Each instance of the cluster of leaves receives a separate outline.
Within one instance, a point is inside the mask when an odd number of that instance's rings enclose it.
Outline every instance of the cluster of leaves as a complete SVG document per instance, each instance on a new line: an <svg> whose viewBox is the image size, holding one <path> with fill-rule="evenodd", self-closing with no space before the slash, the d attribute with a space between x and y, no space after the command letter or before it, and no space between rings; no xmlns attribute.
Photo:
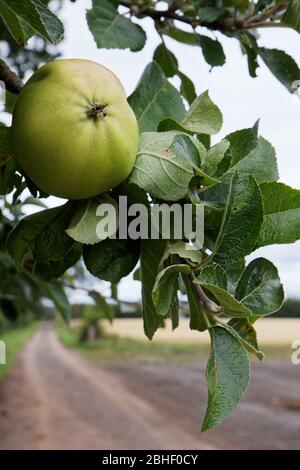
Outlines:
<svg viewBox="0 0 300 470"><path fill-rule="evenodd" d="M25 8L26 2L8 2L0 1L0 52L1 58L6 60L9 64L15 68L20 78L24 77L25 73L35 71L41 63L57 58L59 54L48 41L48 38L43 34L41 29L34 29L32 16L29 14L29 10ZM59 12L63 4L63 0L56 1L56 12ZM53 21L54 15L50 14L47 19ZM46 0L42 2L45 6L50 0ZM19 4L23 4L23 9L21 12ZM30 46L26 43L32 38ZM37 14L37 8L34 13ZM34 34L38 32L39 36ZM60 28L63 31L61 24Z"/></svg>
<svg viewBox="0 0 300 470"><path fill-rule="evenodd" d="M24 46L32 36L36 34L53 44L57 44L62 38L64 30L63 25L56 15L55 15L48 9L46 5L49 1L33 0L0 0L0 17L15 40L20 46Z"/></svg>
<svg viewBox="0 0 300 470"><path fill-rule="evenodd" d="M161 38L161 43L154 52L154 60L160 64L166 76L171 77L177 75L181 81L181 91L184 97L191 103L196 97L193 83L179 68L177 58L167 47L165 38L169 37L178 42L201 49L204 58L211 68L224 65L226 58L221 42L210 34L203 34L203 30L210 32L219 32L227 37L233 38L239 41L242 51L247 56L249 72L252 77L256 77L256 72L259 65L258 58L262 60L278 80L292 92L296 92L300 78L300 71L294 59L283 51L275 49L268 49L258 44L258 38L257 29L263 27L278 27L283 26L292 28L300 33L300 4L298 0L260 0L256 2L248 0L167 0L157 3L150 0L127 0L123 1L109 0L93 0L93 6L87 13L88 24L98 47L105 48L128 48L132 51L139 51L144 47L146 40L146 34L140 25L132 19L152 18L156 29Z"/></svg>
<svg viewBox="0 0 300 470"><path fill-rule="evenodd" d="M0 189L2 196L8 195L13 188L12 203L5 197L1 203L0 234L0 311L9 319L17 319L29 310L41 319L47 313L48 309L47 299L52 301L56 309L67 322L71 318L72 308L65 290L65 286L73 289L77 286L73 283L84 275L80 265L64 276L64 281L60 278L70 266L74 267L81 257L82 247L67 235L65 231L75 211L75 207L71 203L52 209L48 209L44 202L37 198L36 190L29 180L25 181L10 153L9 159L3 164L0 157ZM86 289L93 303L97 305L100 313L111 321L112 313L104 298L99 292L92 289ZM3 158L10 141L4 139L7 135L8 128L0 126L0 154ZM32 191L35 197L28 196L21 202L19 195L26 187ZM29 216L25 217L24 210L32 212L32 206L45 209ZM7 245L8 234L10 241Z"/></svg>
<svg viewBox="0 0 300 470"><path fill-rule="evenodd" d="M8 216L2 220L11 269L23 276L33 285L53 299L58 309L63 312L66 299L62 284L56 281L82 258L88 270L97 278L117 284L121 278L133 271L139 260L140 264L134 278L141 280L145 334L151 339L166 318L170 317L174 328L178 327L178 292L186 294L190 307L190 327L202 332L208 330L211 337L211 352L207 366L208 404L202 430L210 429L224 419L243 396L249 380L248 352L253 353L260 359L264 356L258 345L253 324L259 318L279 310L283 300L283 291L276 267L264 258L255 259L246 266L245 257L259 247L278 243L291 243L300 238L300 191L279 183L275 151L271 144L258 134L258 125L231 133L215 145L211 145L210 136L221 131L222 114L206 92L197 97L189 81L184 79L181 93L167 81L175 60L166 61L164 43L156 53L156 60L148 65L129 101L136 115L140 130L140 146L135 167L127 182L113 191L88 200L71 202L24 217L15 225ZM153 202L161 201L170 206L175 202L205 206L205 240L202 250L192 250L188 240L137 240L111 239L95 230L99 221L95 209L103 202L118 203L118 195L126 194L131 202L142 202L150 207ZM143 46L145 35L140 27L116 11L120 1L94 0L92 9L88 13L88 22L100 47L128 47L136 51ZM3 5L13 12L21 26L27 25L51 42L59 41L62 33L61 24L39 0L13 1L0 0L1 13L3 18ZM39 191L20 172L10 149L10 129L0 126L1 194L6 195L14 190L13 203L17 203L26 185L36 198ZM184 16L198 21L200 5L209 25L233 17L224 13L213 20L207 18L218 10L214 2L168 3L168 11L181 11ZM156 17L156 26L162 28L161 35L176 29L171 18ZM248 2L227 1L223 11L248 10ZM140 17L147 16L146 4L130 3L130 14ZM270 6L268 0L254 5L259 15ZM185 38L196 38L199 45L198 34L194 31ZM186 111L182 95L192 104ZM6 280L10 274L4 266L2 279ZM225 31L230 35L238 34L229 28ZM147 6L152 13L154 6L150 1ZM202 48L206 40L200 38Z"/></svg>
<svg viewBox="0 0 300 470"><path fill-rule="evenodd" d="M84 201L70 201L58 207L47 209L25 217L10 231L7 242L8 252L19 271L27 273L30 264L30 279L49 286L81 257L90 273L99 278L115 284L132 271L140 259L139 271L135 276L142 281L143 315L146 335L151 339L166 317L171 317L174 329L178 324L178 293L180 289L187 295L190 306L190 328L202 331L209 330L212 342L212 350L207 370L209 401L203 429L209 429L221 421L241 398L248 382L248 363L247 352L254 352L260 360L263 355L257 344L253 323L259 317L271 314L281 307L283 300L283 291L275 265L262 257L245 266L245 257L259 247L276 243L291 243L300 238L300 192L279 182L275 151L271 144L258 134L258 125L232 133L215 145L210 145L210 136L220 131L222 124L222 114L206 92L199 96L186 112L180 92L171 85L158 64L152 61L146 68L129 101L136 115L141 133L137 161L127 183L106 194ZM147 203L162 201L170 206L175 202L205 205L205 243L203 249L198 251L191 249L187 240L128 240L107 238L110 233L95 231L100 218L95 215L98 205L108 200L117 205L119 194L127 194L130 201ZM2 138L1 155L9 145L9 138ZM3 168L14 162L12 155ZM229 319L227 323L220 319L220 314Z"/></svg>
<svg viewBox="0 0 300 470"><path fill-rule="evenodd" d="M19 270L15 262L13 262L7 251L7 236L24 216L23 210L28 208L30 211L32 206L45 207L44 203L39 200L32 197L27 197L22 204L15 202L10 204L7 200L3 200L1 206L0 231L0 309L5 317L10 320L16 320L27 312L33 313L40 319L47 311L47 304L46 299L52 300L55 306L65 319L71 318L71 306L65 293L62 285L58 282L46 282L41 274L39 278L31 274L32 268L32 259L28 258L24 263L23 269ZM0 127L0 131L4 128Z"/></svg>
<svg viewBox="0 0 300 470"><path fill-rule="evenodd" d="M181 92L190 104L196 97L194 84L179 68L177 58L167 46L164 38L169 37L178 42L201 49L204 58L211 68L224 65L226 58L221 42L211 34L216 32L239 41L242 52L246 55L250 75L255 78L260 58L275 76L290 92L295 93L299 87L300 71L294 59L282 50L268 49L260 45L257 30L263 27L289 27L300 33L300 4L298 0L260 0L256 2L249 0L167 0L158 3L151 0L93 0L91 9L87 10L87 22L98 48L128 48L133 52L139 51L144 47L147 37L141 25L132 19L141 20L145 18L151 18L157 31L161 38L161 43L154 52L153 59L158 62L167 77L178 76L181 81ZM36 67L36 60L44 60L45 54L51 54L51 50L47 50L46 41L56 45L62 38L64 30L62 22L48 9L49 0L0 0L0 17L11 35L19 45L24 46L33 35L38 34L43 41L41 45L33 50L19 50L10 43L11 55L16 57L15 63L22 75L26 69L26 63L32 67ZM202 34L205 29L209 34ZM1 32L6 36L3 27Z"/></svg>
<svg viewBox="0 0 300 470"><path fill-rule="evenodd" d="M2 199L0 204L1 212L0 230L1 234L0 251L0 276L1 280L0 293L1 302L0 309L5 319L14 322L31 312L40 317L47 315L48 307L47 300L51 300L64 319L68 320L71 315L71 305L61 282L48 282L61 274L62 270L53 275L54 265L46 266L41 264L35 268L39 270L39 278L32 277L31 273L33 259L26 261L27 270L18 270L8 254L5 239L10 231L24 215L22 209L34 205L46 208L45 204L38 200L37 196L46 197L22 172L12 157L9 142L9 130L1 124L0 131L0 195ZM40 63L56 58L60 54L49 44L57 44L63 35L63 26L59 19L47 7L49 0L37 1L0 1L0 34L1 40L0 45L1 57L6 57L9 64L14 66L21 78L28 71L32 72L37 69ZM100 314L111 320L112 312L102 296L92 290L88 292L96 305ZM7 113L11 113L16 99L15 95L7 91L4 97L5 105L4 109ZM82 276L80 265L72 275L68 274L67 280L72 288L74 281ZM26 197L22 204L19 199L20 194L28 186L33 197ZM74 248L68 256L74 263L80 258L80 252ZM56 1L56 12L62 7L62 0ZM11 203L6 199L6 195L14 191ZM34 39L30 47L24 47L30 38Z"/></svg>

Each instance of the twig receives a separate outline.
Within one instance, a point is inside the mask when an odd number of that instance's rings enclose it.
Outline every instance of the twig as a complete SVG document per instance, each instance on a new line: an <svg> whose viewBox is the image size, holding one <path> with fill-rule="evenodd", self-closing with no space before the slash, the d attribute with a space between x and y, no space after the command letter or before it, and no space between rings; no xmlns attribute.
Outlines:
<svg viewBox="0 0 300 470"><path fill-rule="evenodd" d="M22 81L9 67L1 58L0 61L0 81L3 81L7 90L15 94L19 94L23 86L23 82Z"/></svg>
<svg viewBox="0 0 300 470"><path fill-rule="evenodd" d="M180 21L187 24L192 25L198 25L200 20L196 20L188 16L178 14L170 9L166 10L157 10L147 7L140 7L132 2L125 0L119 2L119 4L128 8L129 8L133 15L137 16L141 15L150 17L154 20L159 20L162 18L166 18Z"/></svg>
<svg viewBox="0 0 300 470"><path fill-rule="evenodd" d="M139 18L147 16L157 22L161 22L165 19L175 20L185 24L187 24L195 28L198 26L202 26L212 30L228 32L233 32L235 31L253 29L262 27L271 26L277 27L280 23L271 20L272 16L283 11L288 7L288 3L279 4L272 4L267 7L256 15L253 15L253 9L243 15L221 19L212 23L208 23L201 20L201 18L196 18L177 13L171 6L168 10L163 10L147 7L141 7L132 0L121 0L119 4L129 9L131 14Z"/></svg>
<svg viewBox="0 0 300 470"><path fill-rule="evenodd" d="M202 288L200 285L194 282L196 279L195 275L193 271L191 271L189 275L190 279L200 302L204 309L211 313L215 315L220 314L222 308L213 301L207 297Z"/></svg>

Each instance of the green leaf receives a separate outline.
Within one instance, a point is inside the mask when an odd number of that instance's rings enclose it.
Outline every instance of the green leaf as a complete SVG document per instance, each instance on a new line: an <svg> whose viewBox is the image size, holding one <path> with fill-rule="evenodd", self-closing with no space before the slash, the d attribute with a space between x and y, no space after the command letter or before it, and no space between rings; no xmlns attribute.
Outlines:
<svg viewBox="0 0 300 470"><path fill-rule="evenodd" d="M205 150L201 148L201 144L197 142L195 138L189 135L176 135L174 139L172 145L172 149L173 147L175 153L183 156L192 166L195 170L197 172L201 164L201 158L198 149Z"/></svg>
<svg viewBox="0 0 300 470"><path fill-rule="evenodd" d="M22 234L26 238L26 233L24 232L31 233L27 223L30 223L32 228L34 223L40 228L36 237L31 243L32 252L36 261L44 263L51 261L57 261L65 257L69 250L74 246L74 242L65 232L69 224L74 211L74 206L72 203L68 203L58 209L55 219L53 217L53 213L51 213L48 223L45 222L45 218L49 215L40 212L36 214L36 219L32 215L32 220L27 220L26 227ZM41 217L37 217L39 213ZM43 223L43 229L41 226ZM25 218L24 221L25 226Z"/></svg>
<svg viewBox="0 0 300 470"><path fill-rule="evenodd" d="M164 34L179 42L193 46L199 46L199 39L197 34L184 31L176 27L167 25L168 26L165 26L162 32Z"/></svg>
<svg viewBox="0 0 300 470"><path fill-rule="evenodd" d="M289 6L281 20L281 22L286 24L290 26L296 30L296 31L300 32L300 4L299 0L292 0Z"/></svg>
<svg viewBox="0 0 300 470"><path fill-rule="evenodd" d="M84 245L83 250L83 257L85 265L89 272L96 277L110 282L114 284L118 283L121 279L123 277L127 275L134 269L139 257L139 246L136 241L120 239L107 239L94 245Z"/></svg>
<svg viewBox="0 0 300 470"><path fill-rule="evenodd" d="M211 135L219 132L222 126L223 120L222 115L219 109L211 100L209 96L207 90L197 98L192 104L180 125L185 129L194 133Z"/></svg>
<svg viewBox="0 0 300 470"><path fill-rule="evenodd" d="M70 250L65 254L63 258L57 261L50 261L47 263L36 263L34 267L34 275L44 280L48 281L56 279L64 274L68 269L76 264L79 260L81 256L82 252L82 247L79 243L74 243Z"/></svg>
<svg viewBox="0 0 300 470"><path fill-rule="evenodd" d="M260 189L262 194L264 210L264 217L262 226L257 244L257 247L275 244L292 243L300 239L300 190L294 189L281 183L273 182L260 184Z"/></svg>
<svg viewBox="0 0 300 470"><path fill-rule="evenodd" d="M183 273L188 274L190 271L190 267L185 264L175 264L167 267L158 273L152 291L152 297L153 303L157 313L165 318L170 312L174 304L174 300L177 295L177 292L179 289L178 281L179 273Z"/></svg>
<svg viewBox="0 0 300 470"><path fill-rule="evenodd" d="M257 124L252 128L239 130L230 134L225 137L225 140L230 142L230 146L223 160L219 163L216 175L221 176L225 173L232 167L242 160L257 146L258 141L257 128Z"/></svg>
<svg viewBox="0 0 300 470"><path fill-rule="evenodd" d="M200 186L202 186L202 182L200 179L200 184L197 182L196 177L190 182L190 192L189 194L191 199L194 204L203 204L209 215L213 211L219 211L218 218L221 223L222 212L225 208L229 190L228 185L220 184L218 180L214 180L215 184L204 190L199 191ZM204 183L203 186L207 186Z"/></svg>
<svg viewBox="0 0 300 470"><path fill-rule="evenodd" d="M12 114L17 100L18 95L16 95L13 93L6 90L5 93L5 112Z"/></svg>
<svg viewBox="0 0 300 470"><path fill-rule="evenodd" d="M180 91L182 95L187 101L190 105L196 98L196 92L195 87L191 79L187 76L181 72L179 71L177 74L181 81L180 90Z"/></svg>
<svg viewBox="0 0 300 470"><path fill-rule="evenodd" d="M149 132L141 134L139 151L135 165L130 177L130 183L134 183L145 191L160 199L168 201L174 201L182 199L188 192L188 186L190 181L194 174L193 168L189 160L189 150L185 149L183 154L182 147L180 149L177 144L181 142L182 136L178 136L173 132L169 132L151 133Z"/></svg>
<svg viewBox="0 0 300 470"><path fill-rule="evenodd" d="M294 82L300 80L300 71L298 66L294 59L283 51L275 49L258 48L259 54L267 66L273 74L291 93L295 93L295 89Z"/></svg>
<svg viewBox="0 0 300 470"><path fill-rule="evenodd" d="M214 249L214 260L222 264L227 263L233 263L243 258L247 255L251 253L257 241L263 219L263 208L261 192L257 183L254 177L250 175L233 175L231 180L229 193L226 207L221 225Z"/></svg>
<svg viewBox="0 0 300 470"><path fill-rule="evenodd" d="M255 330L252 324L246 319L242 319L232 318L224 327L227 329L234 335L236 334L238 339L239 339L247 351L255 354L261 362L264 358L264 354L259 347L257 340L257 335Z"/></svg>
<svg viewBox="0 0 300 470"><path fill-rule="evenodd" d="M187 129L183 127L180 123L175 120L171 118L166 118L159 122L158 129L159 132L172 131L178 131L178 133L186 134L189 135L193 135L193 133Z"/></svg>
<svg viewBox="0 0 300 470"><path fill-rule="evenodd" d="M181 276L184 283L189 304L190 312L190 321L189 325L190 329L199 331L203 331L207 330L208 326L205 313L201 307L201 305L192 282L187 275L182 274Z"/></svg>
<svg viewBox="0 0 300 470"><path fill-rule="evenodd" d="M24 257L32 251L37 261L44 262L59 260L70 250L75 242L65 234L64 231L68 225L72 214L72 205L68 203L65 205L41 211L23 218L10 233L7 244L8 252L15 262L18 269L21 269Z"/></svg>
<svg viewBox="0 0 300 470"><path fill-rule="evenodd" d="M216 21L220 16L222 13L222 12L219 8L209 7L202 7L198 9L198 14L201 19L202 22L208 23L212 23Z"/></svg>
<svg viewBox="0 0 300 470"><path fill-rule="evenodd" d="M30 36L30 28L32 28L35 32L48 41L54 44L56 44L62 39L64 31L63 25L59 19L39 0L0 0L2 5L6 5L6 19L8 16L7 10L11 11L11 15L15 15L20 23L25 39ZM10 30L14 30L13 35L15 35L16 29L15 23L14 26L10 26ZM10 20L10 25L12 25L12 20Z"/></svg>
<svg viewBox="0 0 300 470"><path fill-rule="evenodd" d="M209 175L214 175L220 162L224 156L230 145L229 141L225 140L222 140L222 141L213 146L208 150L205 162L204 168L205 172Z"/></svg>
<svg viewBox="0 0 300 470"><path fill-rule="evenodd" d="M159 269L160 263L165 250L166 242L163 240L156 240L141 240L141 251L140 264L142 288L143 317L144 323L144 330L147 337L151 340L157 329L161 326L162 318L156 311L153 303L152 292Z"/></svg>
<svg viewBox="0 0 300 470"><path fill-rule="evenodd" d="M179 325L179 309L178 300L178 296L176 295L174 299L174 301L170 314L172 326L172 331L174 331Z"/></svg>
<svg viewBox="0 0 300 470"><path fill-rule="evenodd" d="M284 291L278 275L278 271L274 265L268 260L264 258L258 258L249 263L249 264L244 271L237 286L236 293L236 298L249 308L253 313L255 315L259 316L268 315L279 310L283 303L284 299Z"/></svg>
<svg viewBox="0 0 300 470"><path fill-rule="evenodd" d="M200 275L195 281L212 294L217 300L222 309L222 313L230 317L245 318L250 317L252 313L248 308L236 299L228 292L223 288L217 285L210 282L206 282L202 277L200 272ZM213 279L214 282L218 282L218 280Z"/></svg>
<svg viewBox="0 0 300 470"><path fill-rule="evenodd" d="M220 42L209 37L204 35L199 35L199 42L202 49L203 56L208 64L212 67L217 66L221 66L225 64L226 59L223 48Z"/></svg>
<svg viewBox="0 0 300 470"><path fill-rule="evenodd" d="M2 0L0 0L0 16L12 36L15 40L20 46L24 46L28 40L35 32L29 25L20 18L18 18L16 14L9 8L5 4Z"/></svg>
<svg viewBox="0 0 300 470"><path fill-rule="evenodd" d="M99 222L103 219L97 213L97 209L103 204L112 204L114 207L116 212L116 216L118 216L118 207L116 201L107 195L103 194L103 195L87 200L81 201L79 208L70 222L70 226L66 231L67 234L76 241L85 244L94 244L106 239L115 233L118 227L117 226L113 227L113 224L107 225L105 230L99 231Z"/></svg>
<svg viewBox="0 0 300 470"><path fill-rule="evenodd" d="M155 131L160 121L166 118L170 117L178 121L182 120L184 116L185 110L180 94L174 86L170 84L159 65L155 62L151 62L146 68L135 90L128 100L130 105L134 111L138 121L139 127L141 132L150 131Z"/></svg>
<svg viewBox="0 0 300 470"><path fill-rule="evenodd" d="M257 58L258 58L258 54L257 52L258 48L257 41L255 36L249 32L244 32L239 35L239 39L241 43L241 47L243 52L247 55L248 67L249 72L250 76L254 78L257 76L256 71L259 66Z"/></svg>
<svg viewBox="0 0 300 470"><path fill-rule="evenodd" d="M227 289L229 292L234 294L236 290L237 285L243 271L244 271L245 267L245 260L243 257L242 259L234 263L228 263L224 265L224 269L226 273L228 281L228 289Z"/></svg>
<svg viewBox="0 0 300 470"><path fill-rule="evenodd" d="M140 267L139 267L134 271L133 276L133 280L135 281L139 281L140 283L141 279L141 276Z"/></svg>
<svg viewBox="0 0 300 470"><path fill-rule="evenodd" d="M219 326L210 327L211 345L211 352L208 363L206 372L206 376L208 387L208 404L202 427L202 431L207 431L223 421L231 412L243 397L249 381L249 363L247 353L239 340L223 327Z"/></svg>
<svg viewBox="0 0 300 470"><path fill-rule="evenodd" d="M249 0L230 0L230 3L236 8L241 11L245 10L248 6L249 4Z"/></svg>
<svg viewBox="0 0 300 470"><path fill-rule="evenodd" d="M13 156L13 154L11 146L11 128L6 127L4 126L0 126L0 168L10 160Z"/></svg>
<svg viewBox="0 0 300 470"><path fill-rule="evenodd" d="M204 146L206 150L210 150L209 149L211 146L211 136L206 134L198 134L197 136L197 140Z"/></svg>
<svg viewBox="0 0 300 470"><path fill-rule="evenodd" d="M166 77L172 77L177 73L178 69L178 62L176 56L168 49L164 43L161 43L156 49L154 53L153 60L158 63L164 73Z"/></svg>
<svg viewBox="0 0 300 470"><path fill-rule="evenodd" d="M258 61L258 56L257 52L253 48L249 47L246 46L246 50L248 66L249 73L252 78L256 78L257 77L257 73L256 72L259 66Z"/></svg>
<svg viewBox="0 0 300 470"><path fill-rule="evenodd" d="M165 259L166 259L171 255L177 255L181 258L183 259L187 259L192 262L197 264L201 262L202 260L202 256L201 252L192 246L188 244L183 241L179 241L175 242L168 242L166 252L164 258Z"/></svg>
<svg viewBox="0 0 300 470"><path fill-rule="evenodd" d="M6 163L6 164L2 166L0 164L0 195L5 195L10 193L19 182L20 184L21 177L16 173L17 167L17 163L15 159L16 158L10 158Z"/></svg>
<svg viewBox="0 0 300 470"><path fill-rule="evenodd" d="M214 178L213 178L205 173L200 167L203 162L205 162L207 155L207 151L203 144L198 139L193 136L178 123L171 119L166 119L161 121L158 128L159 132L173 131L174 140L177 135L179 137L174 142L174 146L178 151L187 161L191 163L196 175L201 178L201 182L198 186L210 186L220 182Z"/></svg>
<svg viewBox="0 0 300 470"><path fill-rule="evenodd" d="M220 287L225 290L227 290L227 277L226 273L222 267L216 263L211 263L203 268L199 274L197 278L197 282L200 283L204 283L213 284Z"/></svg>
<svg viewBox="0 0 300 470"><path fill-rule="evenodd" d="M133 51L138 51L143 48L146 40L146 35L143 29L139 25L134 23L129 19L119 14L117 10L113 4L107 0L93 0L92 4L92 8L88 10L86 15L89 28L93 36L98 48L105 48L109 49L116 48L122 49L129 48Z"/></svg>
<svg viewBox="0 0 300 470"><path fill-rule="evenodd" d="M62 316L63 319L67 322L70 320L72 312L71 306L67 296L62 285L58 282L53 281L51 282L47 282L43 283L45 291L47 295L53 302L55 306Z"/></svg>
<svg viewBox="0 0 300 470"><path fill-rule="evenodd" d="M274 147L266 140L262 137L259 137L257 146L247 154L244 158L240 158L227 172L222 179L227 180L234 171L240 174L249 174L254 175L258 183L269 181L277 181L279 176L277 166L276 153Z"/></svg>

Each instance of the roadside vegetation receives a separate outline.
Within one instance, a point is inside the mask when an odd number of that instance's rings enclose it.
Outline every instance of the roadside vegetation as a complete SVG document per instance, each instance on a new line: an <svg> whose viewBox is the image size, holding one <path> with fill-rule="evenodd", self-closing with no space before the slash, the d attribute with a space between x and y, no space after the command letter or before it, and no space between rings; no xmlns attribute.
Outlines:
<svg viewBox="0 0 300 470"><path fill-rule="evenodd" d="M67 326L61 321L56 321L56 327L59 338L66 346L75 350L94 363L101 366L128 364L184 364L193 363L198 361L205 360L209 350L209 344L198 344L194 342L170 342L162 340L155 340L150 342L146 339L139 339L127 337L123 337L106 333L104 329L102 338L93 341L81 342L81 326L77 323L75 327ZM276 359L289 359L291 351L287 344L269 344L263 348L266 356L265 360Z"/></svg>
<svg viewBox="0 0 300 470"><path fill-rule="evenodd" d="M0 364L0 380L8 373L14 364L16 360L17 356L19 352L25 344L35 332L38 326L38 322L34 322L24 326L14 329L10 329L0 334L0 340L5 342L6 348L6 365Z"/></svg>

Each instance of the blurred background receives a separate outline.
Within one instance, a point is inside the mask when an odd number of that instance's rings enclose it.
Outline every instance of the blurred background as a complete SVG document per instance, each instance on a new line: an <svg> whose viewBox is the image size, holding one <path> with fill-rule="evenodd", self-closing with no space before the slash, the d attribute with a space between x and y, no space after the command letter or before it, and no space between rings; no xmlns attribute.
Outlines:
<svg viewBox="0 0 300 470"><path fill-rule="evenodd" d="M205 381L205 364L208 352L208 336L188 330L187 301L182 295L180 327L173 333L168 322L151 343L144 337L141 316L140 283L130 276L115 286L94 279L85 272L81 273L79 288L67 290L73 305L73 319L68 329L61 321L55 321L55 330L45 321L40 329L30 314L17 319L11 313L11 320L0 315L0 339L6 343L7 365L0 365L0 448L72 448L133 449L137 448L196 449L245 448L256 449L300 449L300 367L298 354L300 337L300 295L299 290L300 246L299 242L293 245L274 246L258 250L254 256L266 256L277 265L287 296L287 301L278 313L257 323L258 339L267 356L262 365L253 359L251 385L244 400L230 418L215 430L200 436L199 429L206 402ZM273 144L277 152L281 181L300 190L299 132L300 100L288 93L262 64L255 79L249 77L246 62L236 41L221 36L227 59L226 64L210 71L200 52L167 38L167 45L177 57L181 70L193 79L199 94L208 88L213 100L223 111L224 123L221 135L214 136L216 140L237 129L251 127L259 117L261 134ZM91 6L91 0L51 1L51 9L56 12L65 25L65 40L56 47L47 45L40 37L31 39L26 49L19 49L0 23L0 53L3 58L10 57L10 64L25 80L41 64L57 57L92 59L108 67L121 79L128 95L132 92L147 63L151 61L154 48L161 42L149 19L141 20L148 37L146 47L140 52L97 49L93 38L86 25L85 10ZM300 52L295 31L279 29L261 31L261 44L268 47L284 49L300 63ZM87 301L86 289L94 289L105 295L117 319L111 324L104 313ZM12 97L0 114L1 122L10 124ZM50 207L62 201L52 197L46 201ZM49 304L49 319L53 314L53 306Z"/></svg>

